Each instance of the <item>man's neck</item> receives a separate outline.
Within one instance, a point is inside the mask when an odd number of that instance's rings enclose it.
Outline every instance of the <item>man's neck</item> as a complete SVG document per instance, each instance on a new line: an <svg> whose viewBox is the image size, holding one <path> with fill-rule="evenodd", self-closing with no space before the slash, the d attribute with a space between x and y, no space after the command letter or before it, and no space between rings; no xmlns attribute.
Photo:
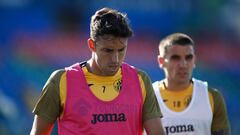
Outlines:
<svg viewBox="0 0 240 135"><path fill-rule="evenodd" d="M88 72L93 73L91 74L96 74L96 70L95 72L96 69L93 67L97 67L95 62L91 59L89 60L88 60L86 65Z"/></svg>
<svg viewBox="0 0 240 135"><path fill-rule="evenodd" d="M188 89L188 87L191 83L191 81L185 82L174 82L167 79L166 79L162 82L164 82L164 85L165 89L172 91L178 91L185 90L187 87Z"/></svg>

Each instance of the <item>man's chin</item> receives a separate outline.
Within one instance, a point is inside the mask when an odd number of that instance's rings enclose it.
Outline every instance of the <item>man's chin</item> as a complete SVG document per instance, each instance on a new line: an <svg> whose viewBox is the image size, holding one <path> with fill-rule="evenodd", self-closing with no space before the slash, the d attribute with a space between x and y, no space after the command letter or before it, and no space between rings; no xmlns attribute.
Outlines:
<svg viewBox="0 0 240 135"><path fill-rule="evenodd" d="M114 76L117 72L119 70L110 70L104 73L106 74L104 75L109 76Z"/></svg>
<svg viewBox="0 0 240 135"><path fill-rule="evenodd" d="M189 81L190 83L189 78L183 78L179 79L179 82L182 83L189 83Z"/></svg>

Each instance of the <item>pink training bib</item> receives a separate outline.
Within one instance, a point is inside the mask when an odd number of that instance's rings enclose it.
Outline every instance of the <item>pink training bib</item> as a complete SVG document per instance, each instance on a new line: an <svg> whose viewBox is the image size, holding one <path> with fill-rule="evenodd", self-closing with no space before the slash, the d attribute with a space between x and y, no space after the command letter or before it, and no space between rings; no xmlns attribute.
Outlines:
<svg viewBox="0 0 240 135"><path fill-rule="evenodd" d="M133 67L125 63L122 64L122 86L121 90L119 94L114 100L110 101L102 101L97 98L91 91L87 83L84 75L79 63L78 63L66 68L67 76L67 94L65 107L62 118L58 120L58 131L60 135L142 135L142 108L143 104L142 93L136 69Z"/></svg>

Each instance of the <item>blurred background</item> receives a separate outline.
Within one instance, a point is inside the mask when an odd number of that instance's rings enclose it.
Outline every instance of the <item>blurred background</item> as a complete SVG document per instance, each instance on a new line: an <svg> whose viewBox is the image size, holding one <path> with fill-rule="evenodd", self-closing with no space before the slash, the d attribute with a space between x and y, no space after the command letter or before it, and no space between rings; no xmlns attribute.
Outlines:
<svg viewBox="0 0 240 135"><path fill-rule="evenodd" d="M197 67L194 71L194 77L208 81L210 86L214 87L220 90L225 98L233 135L240 135L240 89L240 15L240 0L147 0L128 0L115 1L93 0L73 0L69 1L61 0L1 0L0 3L0 107L0 135L20 135L29 134L32 125L33 115L31 112L47 79L54 70L65 67L90 58L90 52L87 46L87 40L89 36L89 24L91 15L97 10L105 6L111 7L123 12L127 13L132 27L135 33L134 37L130 39L126 61L146 71L154 82L161 79L165 76L158 66L157 60L159 40L166 36L174 32L182 32L191 35L197 44L196 48L197 58ZM56 134L56 128L53 133Z"/></svg>

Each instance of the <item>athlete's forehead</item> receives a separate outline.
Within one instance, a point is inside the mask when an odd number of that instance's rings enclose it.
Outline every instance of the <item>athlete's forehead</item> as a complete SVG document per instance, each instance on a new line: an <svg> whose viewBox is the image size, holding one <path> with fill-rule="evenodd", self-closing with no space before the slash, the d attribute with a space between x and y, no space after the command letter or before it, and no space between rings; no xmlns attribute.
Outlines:
<svg viewBox="0 0 240 135"><path fill-rule="evenodd" d="M194 47L190 45L183 45L185 46L179 45L173 45L171 46L167 46L165 52L164 56L168 56L175 55L183 56L190 55L190 54L194 55Z"/></svg>
<svg viewBox="0 0 240 135"><path fill-rule="evenodd" d="M98 44L102 44L106 46L123 46L123 47L127 46L128 42L128 38L116 37L115 37L111 35L104 35L106 36L102 36L97 39L99 40L94 41Z"/></svg>

